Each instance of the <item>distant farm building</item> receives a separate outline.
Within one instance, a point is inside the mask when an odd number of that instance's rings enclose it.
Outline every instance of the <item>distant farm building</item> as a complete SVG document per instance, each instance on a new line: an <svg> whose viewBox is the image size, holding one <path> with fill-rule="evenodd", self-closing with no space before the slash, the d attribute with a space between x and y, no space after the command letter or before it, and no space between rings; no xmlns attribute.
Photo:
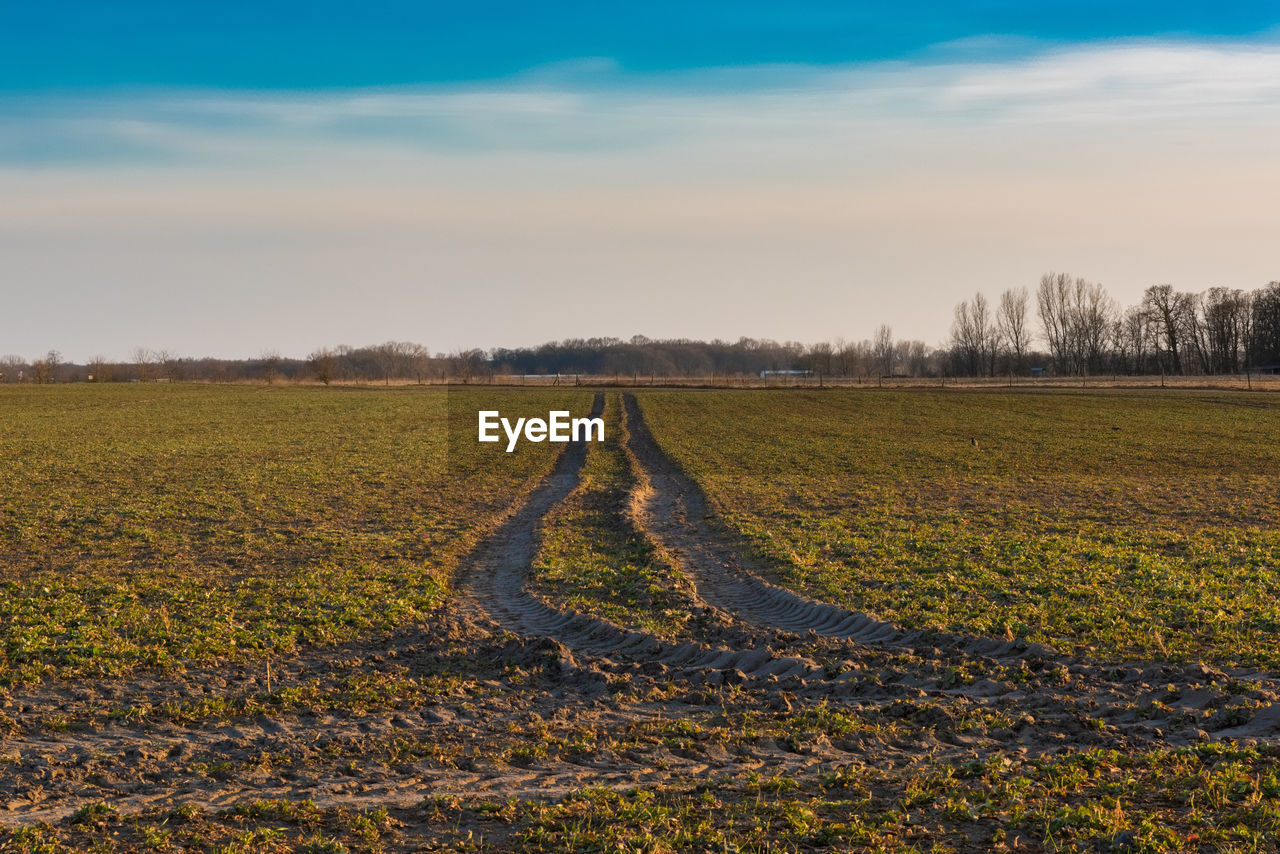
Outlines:
<svg viewBox="0 0 1280 854"><path fill-rule="evenodd" d="M813 370L761 370L759 374L760 378L775 377L806 377L813 376Z"/></svg>

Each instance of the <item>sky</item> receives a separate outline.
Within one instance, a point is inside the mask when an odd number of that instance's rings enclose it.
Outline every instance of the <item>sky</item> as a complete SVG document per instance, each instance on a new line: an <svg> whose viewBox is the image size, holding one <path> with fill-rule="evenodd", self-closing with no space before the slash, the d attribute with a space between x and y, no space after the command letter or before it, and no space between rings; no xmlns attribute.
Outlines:
<svg viewBox="0 0 1280 854"><path fill-rule="evenodd" d="M1133 304L1147 285L1256 288L1280 277L1280 13L1273 4L826 2L473 3L53 2L32 5L0 0L0 355L127 358L138 347L193 356L250 357L269 350L300 358L317 347L410 339L438 352L595 336L857 341L887 323L898 337L942 344L959 300L1035 284L1043 272L1064 271L1102 283L1121 304Z"/></svg>

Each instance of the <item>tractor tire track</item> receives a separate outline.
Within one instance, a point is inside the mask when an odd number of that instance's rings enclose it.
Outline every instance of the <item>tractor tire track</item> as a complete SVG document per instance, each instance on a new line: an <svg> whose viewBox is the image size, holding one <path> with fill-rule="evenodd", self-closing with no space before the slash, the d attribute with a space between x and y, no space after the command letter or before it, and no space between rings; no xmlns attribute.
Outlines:
<svg viewBox="0 0 1280 854"><path fill-rule="evenodd" d="M691 576L700 596L713 606L739 615L751 623L799 634L813 634L850 640L861 644L916 651L947 647L959 648L970 655L999 659L1020 656L1058 658L1058 652L1039 644L905 629L894 623L811 598L769 582L748 567L739 544L730 544L727 536L715 531L706 500L699 487L662 451L646 425L634 395L624 395L627 445L638 470L637 479L645 484L634 505L639 521L668 553L675 554L682 568Z"/></svg>
<svg viewBox="0 0 1280 854"><path fill-rule="evenodd" d="M543 517L574 491L588 450L581 444L567 446L550 474L463 560L456 595L434 622L387 638L306 650L276 666L277 683L299 686L319 677L339 685L347 674L397 676L434 672L451 655L453 669L490 686L492 696L434 697L412 708L292 710L183 724L158 718L112 720L111 708L265 691L260 663L187 672L180 680L162 674L140 675L108 687L68 682L0 696L0 725L7 708L18 726L11 732L0 726L0 826L64 819L79 806L104 799L127 811L189 802L219 809L265 797L312 800L322 806L414 805L425 796L551 798L591 784L623 788L719 774L810 774L855 755L860 761L910 764L1000 750L1056 751L1073 744L1178 745L1220 739L1280 743L1280 675L1165 663L1119 666L1069 659L1045 648L913 631L789 592L754 573L732 539L709 523L706 499L658 448L631 396L625 397L626 443L636 469L635 519L696 582L699 596L724 613L694 641L680 643L550 604L527 590L529 567L539 549ZM629 736L634 724L713 712L725 702L747 704L764 714L817 707L831 699L841 708L915 720L903 735L839 738L797 753L768 738L727 752L712 742L686 756L649 743L631 752L552 756L529 767L505 758L502 750L512 737L540 738L528 721L557 722L566 737L579 729ZM955 663L1000 658L1029 665L1018 685L997 674L961 685L939 672ZM1013 724L987 724L976 736L961 715L987 709L1019 713ZM443 749L393 761L382 754L402 739ZM850 659L829 673L802 655L778 654L777 649ZM505 661L514 655L525 672L520 680L503 685ZM683 692L654 701L649 691L679 681ZM737 615L765 628L754 636L739 627ZM615 682L613 695L603 695L606 676Z"/></svg>
<svg viewBox="0 0 1280 854"><path fill-rule="evenodd" d="M751 567L742 546L710 516L708 501L700 489L657 444L633 395L624 395L625 444L637 472L631 511L637 526L648 532L674 565L691 577L699 596L712 606L764 628L906 654L917 662L915 674L901 674L923 694L936 697L967 696L995 703L1013 703L1054 727L1073 718L1064 709L1090 709L1089 717L1143 742L1184 743L1228 738L1280 743L1280 674L1244 668L1213 669L1197 663L1143 662L1121 665L1085 660L1062 654L1044 644L915 630L808 597L767 581ZM951 687L925 672L931 663L935 674L942 665L966 662L1017 669L1025 684L986 679L961 687ZM1232 711L1230 695L1224 686L1248 686L1250 708Z"/></svg>
<svg viewBox="0 0 1280 854"><path fill-rule="evenodd" d="M529 569L540 548L542 519L575 490L588 451L584 442L572 442L564 449L551 474L533 491L526 502L465 560L461 590L473 604L501 627L520 635L552 638L576 652L591 656L654 663L679 671L736 671L744 678L807 678L822 673L822 668L801 656L777 656L769 646L741 649L692 641L675 643L643 631L624 628L608 620L553 605L528 591ZM598 416L603 412L604 394L596 393L591 415Z"/></svg>

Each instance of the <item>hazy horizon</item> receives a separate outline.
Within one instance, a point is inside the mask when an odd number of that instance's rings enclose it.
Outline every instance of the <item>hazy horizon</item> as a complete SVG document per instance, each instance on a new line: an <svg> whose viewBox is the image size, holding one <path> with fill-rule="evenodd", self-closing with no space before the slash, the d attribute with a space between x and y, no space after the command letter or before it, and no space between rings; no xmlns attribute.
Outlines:
<svg viewBox="0 0 1280 854"><path fill-rule="evenodd" d="M424 10L392 3L356 18L339 6L286 4L269 14L236 2L213 14L130 1L108 11L73 2L70 11L17 10L0 34L0 253L4 261L0 353L125 360L137 346L197 357L247 358L269 348L297 358L320 346L412 339L439 353L578 337L868 339L882 322L899 338L943 342L957 301L1036 283L1043 272L1064 271L1101 283L1121 304L1134 304L1146 286L1258 288L1280 277L1280 167L1273 149L1280 127L1280 15L1262 3L1221 11L1166 4L1053 4L1032 10L983 3L964 11L923 3L893 13L812 3L781 10L766 4L653 5L647 12L557 8L540 16L503 3L475 12Z"/></svg>

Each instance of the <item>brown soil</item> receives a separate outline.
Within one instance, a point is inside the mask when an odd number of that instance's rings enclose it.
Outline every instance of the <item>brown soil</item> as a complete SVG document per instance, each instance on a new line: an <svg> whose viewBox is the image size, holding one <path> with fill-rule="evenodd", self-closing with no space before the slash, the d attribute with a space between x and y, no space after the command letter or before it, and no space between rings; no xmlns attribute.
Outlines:
<svg viewBox="0 0 1280 854"><path fill-rule="evenodd" d="M708 515L706 497L656 446L633 397L625 397L627 448L639 477L631 505L632 523L652 537L667 562L695 583L702 636L692 642L663 638L565 608L528 592L526 575L539 544L541 519L575 487L587 449L569 445L551 475L469 556L451 602L429 624L360 643L309 649L288 660L132 676L128 679L47 683L0 699L0 825L62 820L84 804L103 800L126 812L191 802L215 809L264 798L310 799L320 806L410 806L430 797L549 799L585 786L620 787L690 781L709 774L737 779L756 772L805 776L852 761L889 769L986 755L995 750L1045 754L1085 743L1131 750L1226 738L1274 743L1280 735L1280 679L1273 674L1158 663L1115 665L1064 657L1046 647L1011 641L914 631L803 596L778 585L769 567L748 558L741 542ZM927 719L909 736L864 734L797 745L770 738L677 747L650 732L680 719L711 720L746 711L781 716L823 704L854 713ZM987 711L1011 723L976 727L968 723ZM274 703L294 690L312 699ZM367 697L353 685L385 686ZM197 713L202 704L227 711ZM253 700L251 715L235 712Z"/></svg>

